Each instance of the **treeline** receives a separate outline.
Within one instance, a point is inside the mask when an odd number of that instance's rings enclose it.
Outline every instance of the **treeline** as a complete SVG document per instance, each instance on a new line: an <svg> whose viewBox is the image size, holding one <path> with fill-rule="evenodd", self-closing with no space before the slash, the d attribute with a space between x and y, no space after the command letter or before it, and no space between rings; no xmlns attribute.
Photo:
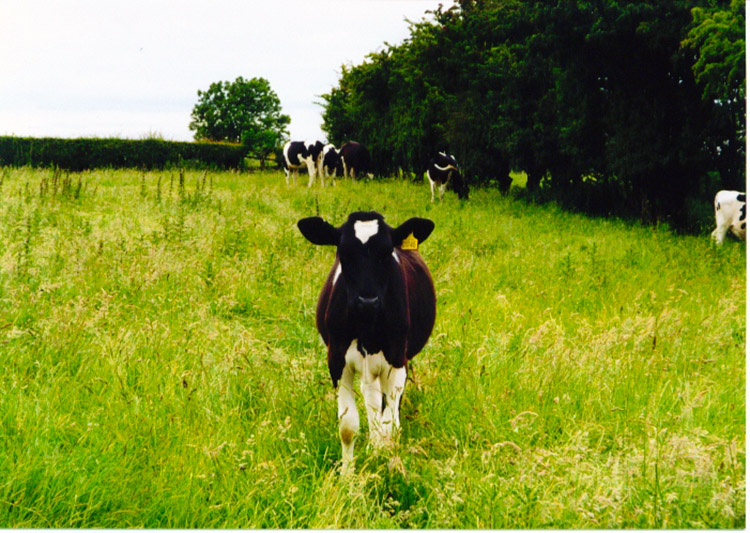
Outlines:
<svg viewBox="0 0 750 533"><path fill-rule="evenodd" d="M421 175L433 150L448 150L456 156L471 185L503 184L511 169L526 171L529 195L595 214L636 217L647 222L668 221L678 228L695 229L696 214L719 188L745 188L745 7L742 1L584 1L460 0L456 6L432 12L432 19L412 24L409 40L373 54L361 65L342 68L339 84L324 98L324 129L333 143L355 138L369 147L377 174L390 175L401 169Z"/></svg>
<svg viewBox="0 0 750 533"><path fill-rule="evenodd" d="M111 138L79 138L75 139L53 138L36 138L0 136L0 166L16 166L55 167L67 170L78 171L99 168L126 168L159 169L177 166L191 166L207 168L233 169L242 167L247 149L240 144L203 142L199 143L166 141L157 139L134 140Z"/></svg>

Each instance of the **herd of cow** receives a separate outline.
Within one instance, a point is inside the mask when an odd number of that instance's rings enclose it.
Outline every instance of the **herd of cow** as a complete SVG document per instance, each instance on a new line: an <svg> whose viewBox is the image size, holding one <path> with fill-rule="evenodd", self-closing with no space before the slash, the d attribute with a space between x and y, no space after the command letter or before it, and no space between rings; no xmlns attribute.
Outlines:
<svg viewBox="0 0 750 533"><path fill-rule="evenodd" d="M345 143L337 150L332 144L325 145L319 141L312 142L302 141L288 141L283 147L283 164L288 185L290 176L295 183L299 170L306 167L309 175L308 188L314 184L316 177L320 178L321 184L325 185L326 178L332 180L335 185L335 176L344 176L354 179L368 173L370 165L370 156L367 148L355 141L349 141Z"/></svg>
<svg viewBox="0 0 750 533"><path fill-rule="evenodd" d="M301 168L307 168L309 176L308 188L314 184L317 176L323 186L328 179L334 185L336 177L348 177L353 180L364 175L371 177L370 169L371 161L369 152L366 147L355 141L347 141L338 149L332 144L324 144L319 141L288 141L283 147L282 165L285 171L287 186L291 177L294 184ZM716 193L714 205L717 228L711 234L712 240L721 245L728 230L744 241L746 232L746 201L744 192L723 190ZM438 189L441 201L448 186L462 199L468 199L469 191L468 185L461 173L455 157L444 152L436 152L431 158L426 169L426 175L430 184L431 194L431 201L435 201L435 190Z"/></svg>
<svg viewBox="0 0 750 533"><path fill-rule="evenodd" d="M341 226L335 227L320 217L310 217L299 220L297 225L303 236L313 244L336 246L336 256L318 299L316 318L317 328L327 348L329 373L337 393L339 435L342 447L342 474L352 470L354 442L360 427L353 380L358 374L367 416L370 442L377 447L396 442L400 425L399 409L407 378L407 364L425 345L433 329L436 313L436 295L430 272L417 250L433 231L435 223L425 218L412 218L395 228L388 225L378 212L355 212ZM354 178L369 173L370 157L366 147L351 141L338 148L320 143L288 142L283 149L287 185L291 174L294 181L300 168L307 167L310 178L309 187L319 175L322 184L338 175ZM710 236L719 246L728 230L745 240L746 226L746 196L743 192L722 190L716 195L714 205L717 227ZM468 198L468 191L454 157L442 152L433 157L427 170L433 202L437 186L441 200L449 182L460 197Z"/></svg>
<svg viewBox="0 0 750 533"><path fill-rule="evenodd" d="M308 187L314 185L317 176L324 187L327 179L335 185L335 177L348 177L353 180L366 175L372 177L370 171L371 161L369 152L366 147L355 141L348 141L338 148L331 144L324 145L321 141L288 141L283 147L282 165L285 172L287 186L291 180L295 184L300 170L306 168L309 176ZM431 188L432 202L435 198L435 188L439 189L439 199L442 199L446 189L450 186L461 199L468 199L469 188L459 170L458 164L453 156L442 152L438 152L430 159L426 172Z"/></svg>

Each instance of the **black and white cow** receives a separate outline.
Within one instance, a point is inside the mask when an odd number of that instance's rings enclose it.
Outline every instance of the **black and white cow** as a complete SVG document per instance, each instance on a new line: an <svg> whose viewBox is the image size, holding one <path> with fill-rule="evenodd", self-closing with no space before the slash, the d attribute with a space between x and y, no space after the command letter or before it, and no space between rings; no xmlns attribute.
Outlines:
<svg viewBox="0 0 750 533"><path fill-rule="evenodd" d="M330 179L335 186L335 178L341 159L338 151L332 144L328 144L323 148L322 163L322 167L325 177Z"/></svg>
<svg viewBox="0 0 750 533"><path fill-rule="evenodd" d="M436 295L429 270L417 251L417 244L425 241L434 229L434 223L429 219L411 218L395 229L387 225L382 215L375 212L357 212L352 214L338 229L319 217L304 218L297 223L301 232L312 244L336 246L336 257L318 300L316 319L317 328L328 349L328 366L333 385L337 388L339 431L342 447L342 474L348 470L353 460L354 439L359 431L359 417L355 401L354 381L356 374L361 374L361 388L368 420L370 439L376 446L393 442L400 425L399 408L407 377L407 364L425 345L432 331L436 313Z"/></svg>
<svg viewBox="0 0 750 533"><path fill-rule="evenodd" d="M321 172L323 144L319 141L312 142L304 141L288 141L283 148L283 163L286 176L286 183L289 184L289 178L291 173L293 183L296 183L296 179L299 169L306 165L308 170L309 178L308 187L312 186L316 176L320 173L322 181L322 172Z"/></svg>
<svg viewBox="0 0 750 533"><path fill-rule="evenodd" d="M439 190L439 199L442 200L445 190L449 184L452 190L462 199L468 199L468 195L469 191L468 186L460 172L458 165L454 157L444 152L439 152L430 159L427 171L427 176L430 183L431 191L431 201L434 202L435 198L435 187L438 186Z"/></svg>
<svg viewBox="0 0 750 533"><path fill-rule="evenodd" d="M366 173L369 177L373 177L369 172L371 161L369 152L365 146L355 141L348 141L341 146L339 153L342 163L344 176L353 179Z"/></svg>
<svg viewBox="0 0 750 533"><path fill-rule="evenodd" d="M721 245L728 230L731 230L739 239L746 240L746 194L743 192L723 190L717 193L715 197L714 203L716 222L716 229L712 232L711 236L717 245Z"/></svg>

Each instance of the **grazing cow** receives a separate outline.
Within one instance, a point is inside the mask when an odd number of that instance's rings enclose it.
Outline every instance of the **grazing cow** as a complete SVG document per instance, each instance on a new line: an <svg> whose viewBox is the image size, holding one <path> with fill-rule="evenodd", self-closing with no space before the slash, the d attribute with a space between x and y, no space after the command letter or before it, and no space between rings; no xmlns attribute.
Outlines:
<svg viewBox="0 0 750 533"><path fill-rule="evenodd" d="M335 179L336 173L340 163L340 159L339 151L332 144L328 144L323 148L322 163L322 168L326 178L330 178L334 186L336 182Z"/></svg>
<svg viewBox="0 0 750 533"><path fill-rule="evenodd" d="M427 174L431 189L431 201L434 202L435 198L435 190L436 184L439 188L439 199L442 200L445 191L448 185L451 185L452 190L462 199L468 199L468 186L465 181L459 170L458 165L454 157L443 152L439 152L438 154L430 159Z"/></svg>
<svg viewBox="0 0 750 533"><path fill-rule="evenodd" d="M323 145L320 141L313 142L301 141L288 141L283 148L283 163L286 176L286 183L289 184L290 173L294 184L296 179L299 169L304 166L308 168L309 178L308 187L312 186L316 175L320 171L322 157Z"/></svg>
<svg viewBox="0 0 750 533"><path fill-rule="evenodd" d="M717 228L711 234L712 239L720 246L723 242L727 230L731 230L738 238L745 240L746 236L746 194L743 192L723 190L716 194L714 203Z"/></svg>
<svg viewBox="0 0 750 533"><path fill-rule="evenodd" d="M319 217L304 218L297 223L301 232L312 244L337 246L336 257L318 300L316 319L317 328L328 349L328 366L333 385L337 387L339 430L342 447L342 474L348 470L353 460L354 439L359 430L359 417L356 405L353 385L356 374L361 374L361 388L367 415L371 442L376 445L391 443L400 426L399 408L407 377L407 364L425 345L433 328L436 311L436 295L429 270L416 250L417 244L425 241L435 227L429 219L411 218L396 228L389 227L378 212L357 212L352 214L338 229Z"/></svg>
<svg viewBox="0 0 750 533"><path fill-rule="evenodd" d="M351 177L353 181L358 175L367 174L370 178L373 175L369 171L371 161L369 152L366 147L355 141L348 141L338 150L342 161L344 177Z"/></svg>

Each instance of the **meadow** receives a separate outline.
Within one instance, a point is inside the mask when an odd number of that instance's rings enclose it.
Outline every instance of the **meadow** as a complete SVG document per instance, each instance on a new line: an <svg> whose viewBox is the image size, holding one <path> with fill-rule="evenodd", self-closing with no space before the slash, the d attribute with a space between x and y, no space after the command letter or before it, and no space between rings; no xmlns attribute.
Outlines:
<svg viewBox="0 0 750 533"><path fill-rule="evenodd" d="M718 250L703 236L677 236L668 229L576 215L491 190L474 190L466 203L447 192L443 203L429 204L429 187L399 180L341 183L335 188L286 187L282 173L90 171L79 174L6 167L0 175L0 528L745 528L746 245L731 238ZM413 215L433 219L437 228L419 250L432 271L438 298L437 325L424 351L414 359L402 405L402 432L398 448L376 451L368 447L365 417L355 450L356 473L340 479L335 395L314 318L317 295L333 260L334 249L310 245L295 228L297 219L319 214L337 226L356 210L378 210L393 227Z"/></svg>

